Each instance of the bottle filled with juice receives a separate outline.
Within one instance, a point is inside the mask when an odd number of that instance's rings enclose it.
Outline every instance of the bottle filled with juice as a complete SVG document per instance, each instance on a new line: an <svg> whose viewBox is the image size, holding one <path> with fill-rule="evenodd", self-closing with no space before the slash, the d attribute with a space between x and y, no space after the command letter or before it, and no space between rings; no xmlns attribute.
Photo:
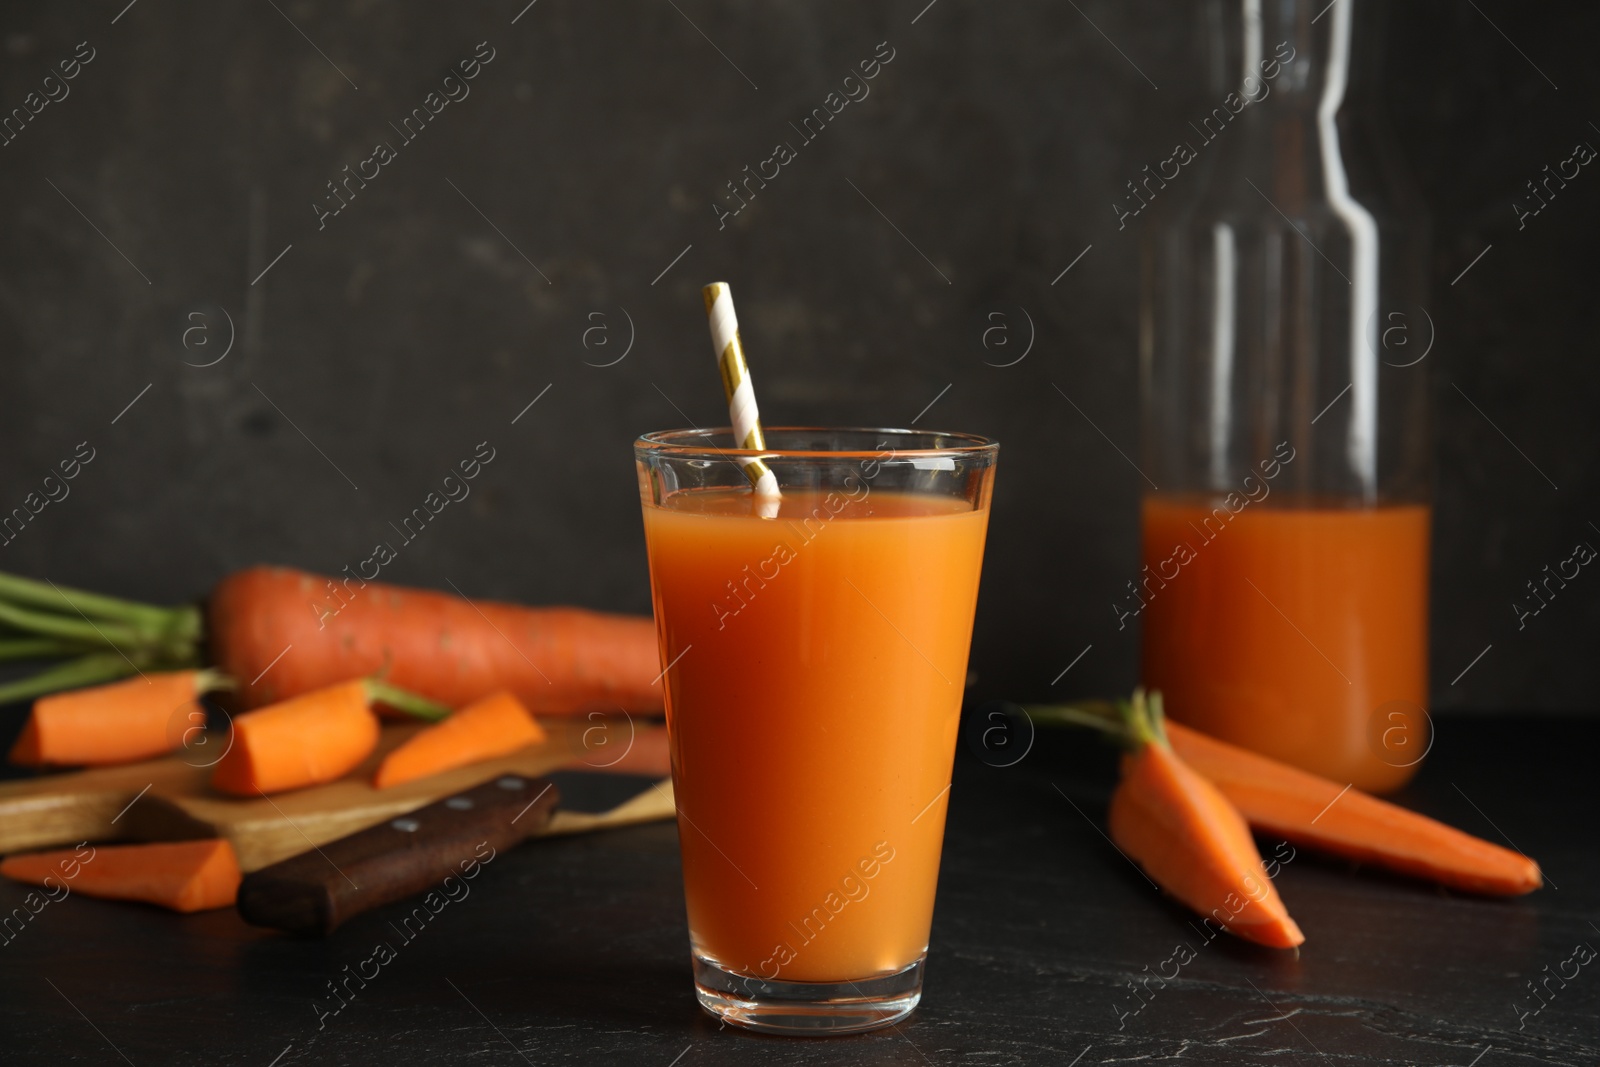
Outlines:
<svg viewBox="0 0 1600 1067"><path fill-rule="evenodd" d="M1142 470L1150 484L1142 509L1142 568L1116 607L1119 621L1142 624L1142 682L1163 692L1171 716L1213 735L1371 792L1394 790L1411 777L1429 747L1427 645L1430 516L1426 408L1431 321L1423 304L1427 241L1423 217L1385 140L1382 119L1363 107L1377 10L1358 0L1328 6L1312 0L1215 0L1204 8L1210 85L1174 154L1142 178L1127 211L1147 215L1141 312Z"/></svg>

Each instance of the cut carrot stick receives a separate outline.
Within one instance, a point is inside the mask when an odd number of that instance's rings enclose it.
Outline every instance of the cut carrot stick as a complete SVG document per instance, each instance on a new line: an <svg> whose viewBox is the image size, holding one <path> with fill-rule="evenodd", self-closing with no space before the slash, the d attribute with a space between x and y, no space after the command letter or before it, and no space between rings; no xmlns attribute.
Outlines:
<svg viewBox="0 0 1600 1067"><path fill-rule="evenodd" d="M1235 935L1274 948L1292 948L1304 942L1304 935L1288 914L1264 868L1246 822L1223 795L1175 754L1140 692L1136 694L1128 716L1139 747L1124 756L1121 780L1113 795L1109 815L1110 835L1120 848L1172 896Z"/></svg>
<svg viewBox="0 0 1600 1067"><path fill-rule="evenodd" d="M547 734L515 696L507 691L501 691L456 711L441 722L419 732L387 755L380 764L374 778L375 787L385 788L444 771L504 755L546 740Z"/></svg>
<svg viewBox="0 0 1600 1067"><path fill-rule="evenodd" d="M48 886L65 885L72 891L95 897L148 902L183 913L232 906L242 877L232 845L222 838L168 843L106 846L15 855L0 861L0 875L23 883Z"/></svg>
<svg viewBox="0 0 1600 1067"><path fill-rule="evenodd" d="M1174 750L1199 773L1207 778L1238 808L1252 827L1308 848L1322 850L1472 892L1490 895L1523 895L1543 885L1539 865L1531 859L1365 793L1218 740L1176 723L1168 724L1168 735Z"/></svg>
<svg viewBox="0 0 1600 1067"><path fill-rule="evenodd" d="M231 684L216 671L185 670L153 673L119 682L39 698L9 755L12 763L31 766L56 765L105 765L145 760L182 747L187 739L205 728L205 714L197 699L199 693Z"/></svg>
<svg viewBox="0 0 1600 1067"><path fill-rule="evenodd" d="M379 736L379 721L371 706L375 701L420 718L439 719L449 714L450 709L373 679L362 679L336 685L234 717L228 749L213 771L212 786L220 791L244 796L263 795L325 783L341 777L363 762L376 747Z"/></svg>
<svg viewBox="0 0 1600 1067"><path fill-rule="evenodd" d="M238 795L268 794L323 783L339 778L361 763L376 748L380 723L370 708L366 681L359 680L327 688L233 718L229 747L213 773L212 784L217 790Z"/></svg>

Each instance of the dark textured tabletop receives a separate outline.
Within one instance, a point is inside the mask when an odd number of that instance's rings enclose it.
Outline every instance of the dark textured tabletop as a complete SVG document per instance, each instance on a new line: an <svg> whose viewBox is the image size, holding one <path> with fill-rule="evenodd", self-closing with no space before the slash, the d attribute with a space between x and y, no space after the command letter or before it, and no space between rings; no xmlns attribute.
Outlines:
<svg viewBox="0 0 1600 1067"><path fill-rule="evenodd" d="M1044 734L1017 765L991 767L964 746L958 758L923 1005L904 1026L861 1037L801 1040L752 1036L724 1029L698 1009L692 994L675 831L668 823L522 847L502 855L409 941L394 932L399 905L357 918L326 941L293 939L245 926L230 910L190 916L72 896L48 906L0 948L0 1063L290 1066L304 1064L635 1064L686 1067L714 1064L1087 1065L1118 1063L1510 1066L1515 1064L1600 1064L1600 960L1580 964L1600 941L1600 868L1594 762L1600 724L1565 717L1444 717L1430 759L1403 802L1540 859L1551 883L1528 898L1506 901L1476 899L1297 852L1280 870L1276 884L1309 939L1297 957L1220 938L1207 944L1182 909L1162 899L1100 833L1115 764L1109 750L1082 734ZM348 967L373 976L339 1001L329 991ZM14 908L26 891L0 885L0 907ZM395 948L387 963L368 962L380 940Z"/></svg>

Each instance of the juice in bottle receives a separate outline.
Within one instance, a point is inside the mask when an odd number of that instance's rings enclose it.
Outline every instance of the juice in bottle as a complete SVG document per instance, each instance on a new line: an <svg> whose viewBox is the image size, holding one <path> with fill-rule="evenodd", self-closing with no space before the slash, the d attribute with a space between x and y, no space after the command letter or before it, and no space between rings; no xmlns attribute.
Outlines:
<svg viewBox="0 0 1600 1067"><path fill-rule="evenodd" d="M1379 95L1360 87L1375 68L1353 4L1220 4L1210 9L1199 48L1211 81L1207 98L1248 101L1218 137L1205 130L1204 163L1182 182L1155 183L1125 206L1144 220L1140 338L1142 433L1139 469L1147 484L1138 610L1144 633L1144 681L1165 691L1170 715L1228 740L1368 791L1396 789L1414 773L1427 749L1427 603L1432 450L1429 413L1432 339L1427 213L1375 114Z"/></svg>
<svg viewBox="0 0 1600 1067"><path fill-rule="evenodd" d="M1410 778L1427 747L1427 609L1430 509L1420 504L1276 507L1249 502L1235 513L1215 498L1150 495L1144 500L1142 581L1143 684L1162 691L1171 716L1206 733L1368 791L1392 791Z"/></svg>
<svg viewBox="0 0 1600 1067"><path fill-rule="evenodd" d="M775 519L757 515L748 490L709 489L675 493L643 508L654 602L660 637L689 925L694 953L736 973L789 982L849 981L906 969L926 952L987 519L987 505L958 498L874 489L855 498L820 491L786 490Z"/></svg>

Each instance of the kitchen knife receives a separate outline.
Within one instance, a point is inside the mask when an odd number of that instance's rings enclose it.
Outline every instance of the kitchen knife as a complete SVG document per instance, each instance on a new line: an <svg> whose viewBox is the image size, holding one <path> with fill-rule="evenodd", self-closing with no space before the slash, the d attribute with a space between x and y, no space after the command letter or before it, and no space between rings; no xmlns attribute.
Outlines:
<svg viewBox="0 0 1600 1067"><path fill-rule="evenodd" d="M357 914L440 886L446 877L473 870L485 847L501 852L536 834L596 828L605 825L609 814L655 799L644 794L661 793L670 798L667 786L648 776L568 770L537 777L505 773L464 791L248 874L240 886L236 908L248 923L299 933L326 935Z"/></svg>

